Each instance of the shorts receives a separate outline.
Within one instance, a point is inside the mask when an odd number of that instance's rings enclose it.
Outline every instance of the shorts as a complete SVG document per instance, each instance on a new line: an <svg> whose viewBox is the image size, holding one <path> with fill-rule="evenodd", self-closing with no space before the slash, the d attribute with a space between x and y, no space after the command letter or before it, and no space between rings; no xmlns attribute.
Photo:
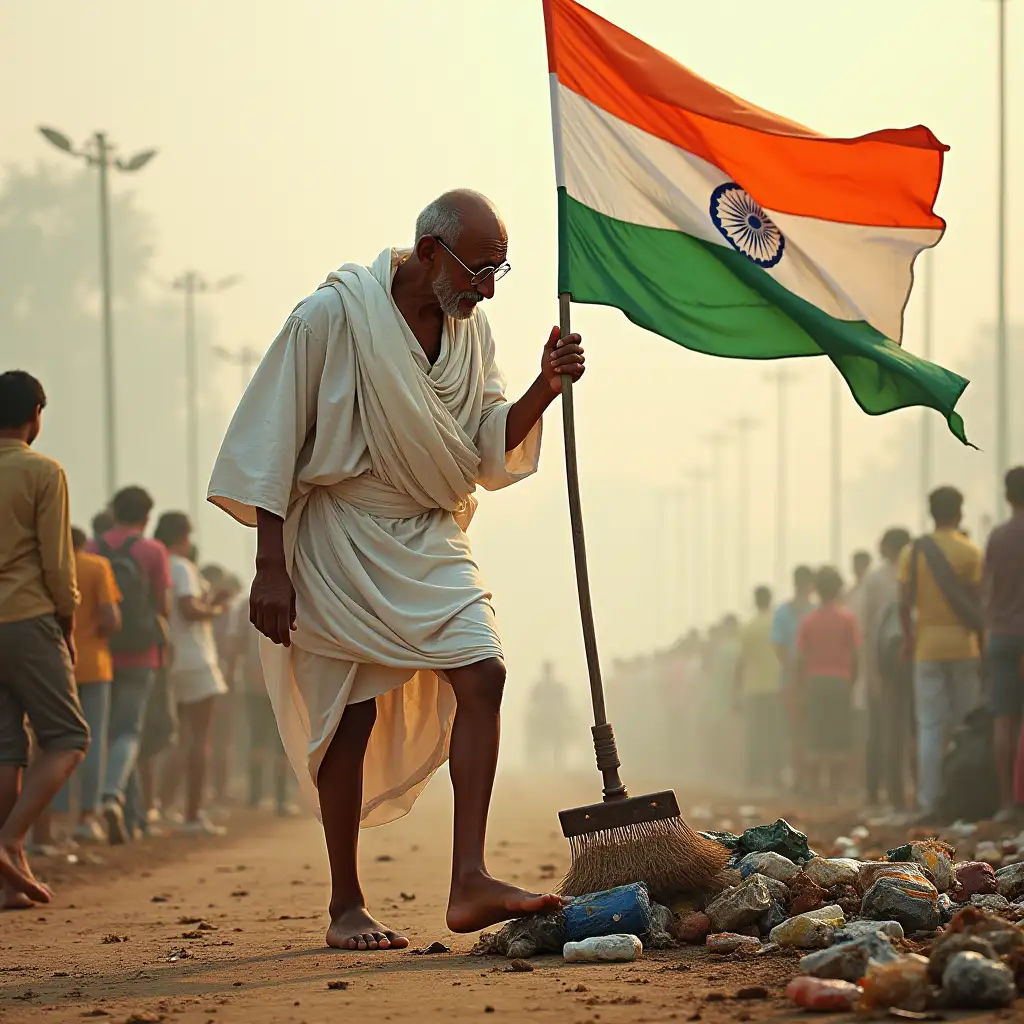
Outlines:
<svg viewBox="0 0 1024 1024"><path fill-rule="evenodd" d="M24 722L27 716L39 748L44 751L88 750L90 735L79 701L71 659L61 630L53 614L23 621L0 623L0 764L25 767L29 759L29 736Z"/></svg>
<svg viewBox="0 0 1024 1024"><path fill-rule="evenodd" d="M261 692L253 692L245 694L245 702L249 733L249 741L250 749L263 752L271 752L283 754L283 747L272 704L269 696L265 690Z"/></svg>
<svg viewBox="0 0 1024 1024"><path fill-rule="evenodd" d="M181 671L171 670L169 677L170 691L175 702L180 705L195 703L227 693L227 687L219 668L215 666L204 666L199 668Z"/></svg>
<svg viewBox="0 0 1024 1024"><path fill-rule="evenodd" d="M833 754L841 756L850 753L853 747L854 727L852 683L848 680L831 677L810 677L803 690L803 720L806 751L812 755L824 755Z"/></svg>
<svg viewBox="0 0 1024 1024"><path fill-rule="evenodd" d="M1024 637L1008 636L990 636L988 642L988 659L990 690L990 706L994 717L1021 718L1024 714Z"/></svg>

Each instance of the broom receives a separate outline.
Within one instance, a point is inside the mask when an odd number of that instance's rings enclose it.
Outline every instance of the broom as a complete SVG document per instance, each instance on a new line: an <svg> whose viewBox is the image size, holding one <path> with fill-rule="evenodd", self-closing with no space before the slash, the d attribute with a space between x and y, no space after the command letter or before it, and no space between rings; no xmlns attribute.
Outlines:
<svg viewBox="0 0 1024 1024"><path fill-rule="evenodd" d="M565 838L569 839L572 861L559 889L564 896L580 896L635 882L645 881L652 898L665 904L681 893L707 889L731 856L723 846L696 833L683 821L675 794L671 790L630 797L619 775L620 762L612 727L608 720L598 656L584 537L576 451L572 380L567 374L561 378L567 485L579 602L594 716L593 736L597 766L603 777L603 802L560 811L559 818ZM563 339L570 334L570 294L559 295L560 333Z"/></svg>

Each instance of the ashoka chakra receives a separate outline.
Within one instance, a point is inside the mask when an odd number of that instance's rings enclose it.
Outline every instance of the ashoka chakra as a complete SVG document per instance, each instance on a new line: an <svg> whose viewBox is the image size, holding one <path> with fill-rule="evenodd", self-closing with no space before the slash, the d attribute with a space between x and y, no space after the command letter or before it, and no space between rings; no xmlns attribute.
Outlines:
<svg viewBox="0 0 1024 1024"><path fill-rule="evenodd" d="M759 204L735 182L727 182L717 187L711 195L710 214L715 226L734 248L763 268L775 267L782 257L785 245L784 237Z"/></svg>

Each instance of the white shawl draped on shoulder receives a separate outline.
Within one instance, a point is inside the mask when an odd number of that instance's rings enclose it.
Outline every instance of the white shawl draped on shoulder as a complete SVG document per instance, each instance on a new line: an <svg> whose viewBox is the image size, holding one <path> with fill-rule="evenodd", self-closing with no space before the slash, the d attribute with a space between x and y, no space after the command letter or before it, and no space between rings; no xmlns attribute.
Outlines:
<svg viewBox="0 0 1024 1024"><path fill-rule="evenodd" d="M406 813L433 773L446 759L455 701L443 672L502 654L489 594L484 591L465 531L476 507L475 486L498 489L536 472L541 438L539 423L518 449L505 453L505 423L509 408L488 322L479 308L468 321L446 321L440 356L432 367L390 295L391 279L407 251L384 250L370 268L346 264L295 309L261 363L230 424L212 476L208 498L246 525L254 525L256 507L284 517L286 553L297 600L297 627L290 650L261 640L264 674L285 748L311 806L318 812L317 772L347 704L376 698L378 714L364 764L363 826L381 824Z"/></svg>

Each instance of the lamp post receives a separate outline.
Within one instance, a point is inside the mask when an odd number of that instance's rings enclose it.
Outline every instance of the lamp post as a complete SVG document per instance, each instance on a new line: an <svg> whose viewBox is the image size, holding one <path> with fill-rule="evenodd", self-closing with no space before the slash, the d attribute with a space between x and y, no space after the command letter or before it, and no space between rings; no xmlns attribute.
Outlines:
<svg viewBox="0 0 1024 1024"><path fill-rule="evenodd" d="M724 609L723 582L728 573L727 556L727 543L726 504L724 500L722 450L729 437L724 431L707 435L706 440L712 447L711 482L711 513L709 517L707 543L709 553L707 562L710 576L709 595L713 616L719 615Z"/></svg>
<svg viewBox="0 0 1024 1024"><path fill-rule="evenodd" d="M787 394L788 386L798 378L795 374L780 367L780 368L766 375L766 379L775 385L776 391L777 446L776 459L776 527L775 550L775 583L777 587L784 587L786 578L787 503L788 471L788 442L787 415L788 411Z"/></svg>
<svg viewBox="0 0 1024 1024"><path fill-rule="evenodd" d="M758 425L757 421L749 417L741 417L732 424L737 433L738 452L737 507L737 560L736 565L737 607L743 607L746 592L751 583L749 571L750 536L750 434Z"/></svg>
<svg viewBox="0 0 1024 1024"><path fill-rule="evenodd" d="M709 542L704 532L705 521L703 505L703 485L710 475L706 469L694 469L685 474L690 484L689 488L691 516L691 589L693 608L693 627L698 628L707 612L707 598L703 570Z"/></svg>
<svg viewBox="0 0 1024 1024"><path fill-rule="evenodd" d="M186 388L186 464L188 507L194 530L198 532L199 501L199 476L198 347L195 322L195 298L197 294L207 294L223 291L237 284L240 278L235 274L212 284L207 281L196 271L188 270L172 283L172 287L183 292L185 299L185 366Z"/></svg>
<svg viewBox="0 0 1024 1024"><path fill-rule="evenodd" d="M109 172L111 168L127 173L139 171L157 154L155 149L141 151L126 161L114 156L116 149L104 132L96 132L82 148L76 148L64 134L52 128L40 126L39 131L47 141L63 152L84 160L87 165L98 167L99 195L99 216L103 367L105 402L104 434L105 476L108 497L112 497L118 486L116 415L116 380L113 341L111 253L110 234L109 187Z"/></svg>
<svg viewBox="0 0 1024 1024"><path fill-rule="evenodd" d="M219 346L215 346L211 349L215 355L227 362L238 366L240 370L241 393L244 393L261 358L261 354L255 348L244 346L236 351Z"/></svg>
<svg viewBox="0 0 1024 1024"><path fill-rule="evenodd" d="M831 407L830 455L830 494L830 560L837 569L842 568L842 527L843 523L842 508L842 390L838 374L832 373L830 400Z"/></svg>

